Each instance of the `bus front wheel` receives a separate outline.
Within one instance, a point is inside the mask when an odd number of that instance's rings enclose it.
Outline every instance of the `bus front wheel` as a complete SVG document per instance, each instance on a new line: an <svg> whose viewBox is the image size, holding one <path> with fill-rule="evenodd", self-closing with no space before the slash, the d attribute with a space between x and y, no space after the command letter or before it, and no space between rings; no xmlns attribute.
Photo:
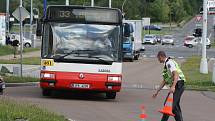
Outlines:
<svg viewBox="0 0 215 121"><path fill-rule="evenodd" d="M106 92L106 98L109 99L115 99L116 97L116 92Z"/></svg>

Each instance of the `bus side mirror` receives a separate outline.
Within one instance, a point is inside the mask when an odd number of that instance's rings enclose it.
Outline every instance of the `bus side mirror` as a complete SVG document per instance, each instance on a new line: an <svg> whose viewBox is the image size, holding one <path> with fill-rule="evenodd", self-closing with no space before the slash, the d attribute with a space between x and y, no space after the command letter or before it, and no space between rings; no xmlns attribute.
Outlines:
<svg viewBox="0 0 215 121"><path fill-rule="evenodd" d="M126 23L124 25L124 37L130 37L131 29L130 25Z"/></svg>
<svg viewBox="0 0 215 121"><path fill-rule="evenodd" d="M132 35L131 40L134 41L134 37Z"/></svg>
<svg viewBox="0 0 215 121"><path fill-rule="evenodd" d="M37 23L36 36L42 36L42 21L40 20L39 19Z"/></svg>

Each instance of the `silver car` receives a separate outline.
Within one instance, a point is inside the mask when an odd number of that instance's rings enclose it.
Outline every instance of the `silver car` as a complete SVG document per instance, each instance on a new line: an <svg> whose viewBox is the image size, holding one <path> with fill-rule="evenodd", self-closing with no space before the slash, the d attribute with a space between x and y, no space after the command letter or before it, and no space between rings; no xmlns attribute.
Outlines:
<svg viewBox="0 0 215 121"><path fill-rule="evenodd" d="M174 44L174 39L172 35L164 35L161 42L162 45L167 44L175 45Z"/></svg>
<svg viewBox="0 0 215 121"><path fill-rule="evenodd" d="M156 36L154 35L147 35L149 34L145 35L143 40L143 44L148 44L146 43L150 44L154 44L152 45L156 44L157 40L156 41Z"/></svg>

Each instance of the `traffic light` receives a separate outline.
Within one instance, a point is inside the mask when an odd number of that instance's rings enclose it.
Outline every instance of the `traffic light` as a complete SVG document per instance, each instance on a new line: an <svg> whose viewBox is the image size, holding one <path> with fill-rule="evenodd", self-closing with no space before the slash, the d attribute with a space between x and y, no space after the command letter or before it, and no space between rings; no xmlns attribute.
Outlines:
<svg viewBox="0 0 215 121"><path fill-rule="evenodd" d="M200 28L196 28L194 31L193 36L198 37L202 37L202 29Z"/></svg>

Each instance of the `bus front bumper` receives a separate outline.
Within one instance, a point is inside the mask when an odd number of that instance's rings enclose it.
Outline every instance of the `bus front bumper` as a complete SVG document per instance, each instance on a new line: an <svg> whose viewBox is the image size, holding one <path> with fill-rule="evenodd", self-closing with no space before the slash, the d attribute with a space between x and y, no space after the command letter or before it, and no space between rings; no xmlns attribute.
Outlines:
<svg viewBox="0 0 215 121"><path fill-rule="evenodd" d="M61 90L69 90L84 91L88 91L105 92L119 92L121 89L121 83L107 82L101 82L99 83L90 81L88 82L81 83L69 81L62 82L62 81L60 82L56 80L40 80L40 87L43 89Z"/></svg>

